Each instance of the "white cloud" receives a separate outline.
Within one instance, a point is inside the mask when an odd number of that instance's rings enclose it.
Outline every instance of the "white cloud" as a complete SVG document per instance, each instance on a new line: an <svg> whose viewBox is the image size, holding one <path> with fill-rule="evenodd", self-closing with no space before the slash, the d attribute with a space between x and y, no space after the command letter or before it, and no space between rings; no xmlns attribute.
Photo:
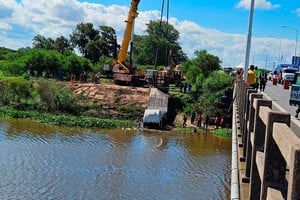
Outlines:
<svg viewBox="0 0 300 200"><path fill-rule="evenodd" d="M0 21L0 30L11 30L12 28L10 24L5 22L6 21Z"/></svg>
<svg viewBox="0 0 300 200"><path fill-rule="evenodd" d="M255 8L257 8L267 10L282 7L280 6L282 5L278 4L273 5L270 1L266 0L255 0ZM236 7L239 8L250 9L251 1L252 0L241 0L237 5Z"/></svg>
<svg viewBox="0 0 300 200"><path fill-rule="evenodd" d="M38 34L48 37L55 38L62 35L68 38L78 23L82 22L86 23L89 22L93 23L96 29L100 25L107 25L113 27L116 31L120 43L122 39L129 7L113 5L106 7L102 5L89 3L86 2L82 3L76 0L22 0L20 4L10 0L0 0L0 46L16 49L23 47L31 46L33 37ZM193 57L195 50L201 50L205 49L210 53L219 57L222 61L224 66L234 66L244 62L244 57L246 46L246 35L230 34L225 33L212 29L207 29L193 22L185 20L181 21L175 18L170 18L169 21L180 33L180 37L179 41L184 51L189 57ZM159 11L153 10L147 11L140 11L135 23L135 33L140 35L145 34L146 24L151 20L157 20L161 17ZM257 43L253 43L253 53L256 57L260 56L262 57L266 54L264 49L260 48L255 48ZM272 49L279 49L277 43L273 43ZM271 53L278 55L278 53L269 51L269 59L271 60ZM255 0L260 4L267 1ZM282 39L282 49L285 43ZM293 45L288 40L286 44ZM263 64L265 59L263 57L261 63ZM290 54L294 54L292 48Z"/></svg>

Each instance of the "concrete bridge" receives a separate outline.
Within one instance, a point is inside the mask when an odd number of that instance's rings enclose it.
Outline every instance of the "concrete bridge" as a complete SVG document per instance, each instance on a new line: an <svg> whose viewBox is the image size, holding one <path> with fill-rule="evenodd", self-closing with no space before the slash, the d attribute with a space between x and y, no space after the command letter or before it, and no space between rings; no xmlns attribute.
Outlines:
<svg viewBox="0 0 300 200"><path fill-rule="evenodd" d="M299 139L300 130L299 121L297 120L274 100L264 93L260 93L250 87L243 80L236 80L234 93L235 99L233 106L232 143L232 166L231 189L231 200L239 199L243 200L249 199L253 200L262 199L300 199L300 137ZM286 95L286 100L290 97Z"/></svg>

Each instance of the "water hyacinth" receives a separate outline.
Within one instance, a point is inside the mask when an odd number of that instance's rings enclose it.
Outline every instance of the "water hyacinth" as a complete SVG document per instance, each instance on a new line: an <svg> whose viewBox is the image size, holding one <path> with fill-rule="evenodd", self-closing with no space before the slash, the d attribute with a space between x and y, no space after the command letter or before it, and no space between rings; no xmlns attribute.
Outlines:
<svg viewBox="0 0 300 200"><path fill-rule="evenodd" d="M135 126L134 122L129 120L109 119L104 119L92 117L86 117L67 115L57 115L51 114L41 113L30 111L22 111L10 109L0 108L0 117L5 118L3 117L22 118L28 118L44 123L53 124L51 125L70 126L75 126L87 128L131 128Z"/></svg>

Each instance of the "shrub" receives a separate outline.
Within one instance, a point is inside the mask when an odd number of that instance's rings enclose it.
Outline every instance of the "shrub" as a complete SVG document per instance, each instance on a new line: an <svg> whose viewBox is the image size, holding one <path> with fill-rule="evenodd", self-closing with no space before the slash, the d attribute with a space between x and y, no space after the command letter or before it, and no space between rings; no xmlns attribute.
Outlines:
<svg viewBox="0 0 300 200"><path fill-rule="evenodd" d="M12 77L3 79L3 80L1 83L1 91L2 89L1 102L5 105L9 105L9 104L13 105L17 105L20 104L22 99L27 99L30 95L32 89L32 82L24 79L24 78L20 76L21 77Z"/></svg>

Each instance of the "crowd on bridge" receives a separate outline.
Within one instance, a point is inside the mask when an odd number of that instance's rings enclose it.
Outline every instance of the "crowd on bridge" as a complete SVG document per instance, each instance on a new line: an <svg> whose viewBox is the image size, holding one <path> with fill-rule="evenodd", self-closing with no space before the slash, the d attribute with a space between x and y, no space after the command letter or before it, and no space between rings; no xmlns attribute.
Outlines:
<svg viewBox="0 0 300 200"><path fill-rule="evenodd" d="M258 89L262 92L264 92L266 86L267 78L267 73L265 72L261 72L258 68L257 66L251 65L250 64L250 69L248 70L247 83L252 87L258 91Z"/></svg>

